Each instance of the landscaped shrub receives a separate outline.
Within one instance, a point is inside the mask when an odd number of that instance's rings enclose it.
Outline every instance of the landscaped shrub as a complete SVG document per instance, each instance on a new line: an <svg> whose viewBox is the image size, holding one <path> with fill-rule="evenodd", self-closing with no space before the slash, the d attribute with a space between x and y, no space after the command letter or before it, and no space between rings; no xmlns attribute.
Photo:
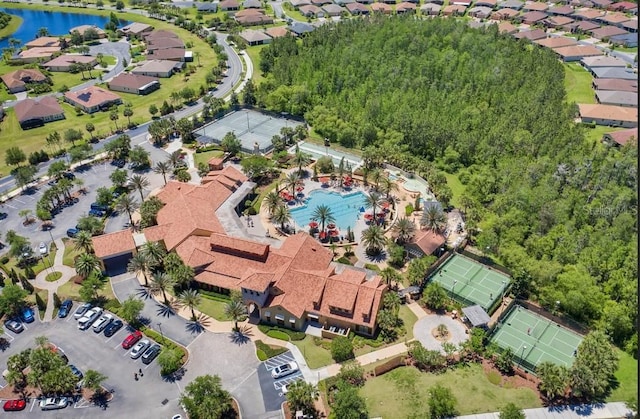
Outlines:
<svg viewBox="0 0 640 419"><path fill-rule="evenodd" d="M0 263L3 264L3 265L8 263L10 259L8 256L4 256L0 259Z"/></svg>
<svg viewBox="0 0 640 419"><path fill-rule="evenodd" d="M54 307L59 308L61 304L61 301L57 293L53 293L53 299Z"/></svg>
<svg viewBox="0 0 640 419"><path fill-rule="evenodd" d="M36 306L37 305L39 311L46 311L46 307L47 305L46 303L41 296L37 293L35 295Z"/></svg>
<svg viewBox="0 0 640 419"><path fill-rule="evenodd" d="M268 335L270 330L276 330L284 333L288 335L291 341L298 341L303 340L307 335L303 332L297 331L265 323L259 323L258 327L260 331Z"/></svg>
<svg viewBox="0 0 640 419"><path fill-rule="evenodd" d="M277 347L271 346L266 344L260 340L256 340L255 342L257 350L257 355L260 361L263 361L281 354L287 351L289 349L282 347Z"/></svg>
<svg viewBox="0 0 640 419"><path fill-rule="evenodd" d="M197 290L199 291L200 295L206 298L217 301L226 303L230 301L231 301L230 295L218 293L211 291L201 289Z"/></svg>
<svg viewBox="0 0 640 419"><path fill-rule="evenodd" d="M333 359L337 362L343 362L350 359L354 358L353 347L351 340L345 337L340 336L333 339L331 343L331 355Z"/></svg>
<svg viewBox="0 0 640 419"><path fill-rule="evenodd" d="M118 314L121 307L121 303L116 299L108 299L104 305L104 309L112 312L116 314Z"/></svg>
<svg viewBox="0 0 640 419"><path fill-rule="evenodd" d="M268 330L267 335L273 338L283 340L285 341L289 341L290 339L289 335L285 333L278 330Z"/></svg>
<svg viewBox="0 0 640 419"><path fill-rule="evenodd" d="M407 204L405 207L405 215L407 216L411 216L413 214L414 210L414 208L412 204Z"/></svg>
<svg viewBox="0 0 640 419"><path fill-rule="evenodd" d="M390 359L384 363L375 367L373 371L375 377L384 374L397 368L401 366L405 366L406 364L404 355L399 355Z"/></svg>
<svg viewBox="0 0 640 419"><path fill-rule="evenodd" d="M347 265L353 265L349 259L343 256L336 260L336 262Z"/></svg>
<svg viewBox="0 0 640 419"><path fill-rule="evenodd" d="M182 365L187 362L188 354L185 348L181 346L170 340L154 330L143 325L140 329L145 335L164 347L165 348L176 350L182 352Z"/></svg>

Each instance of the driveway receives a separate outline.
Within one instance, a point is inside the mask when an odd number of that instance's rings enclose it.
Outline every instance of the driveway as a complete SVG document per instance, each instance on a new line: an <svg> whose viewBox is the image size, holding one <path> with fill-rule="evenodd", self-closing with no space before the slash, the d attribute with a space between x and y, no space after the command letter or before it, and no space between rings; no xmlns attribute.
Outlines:
<svg viewBox="0 0 640 419"><path fill-rule="evenodd" d="M260 364L258 371L259 380L265 407L269 411L273 411L279 409L286 398L282 391L282 387L304 378L300 370L295 373L279 379L273 379L270 372L276 367L285 363L295 361L293 354L289 351L269 359Z"/></svg>
<svg viewBox="0 0 640 419"><path fill-rule="evenodd" d="M82 372L92 369L99 371L108 377L102 386L113 391L114 397L105 410L81 400L73 406L68 407L57 414L49 413L46 416L55 417L83 418L111 418L130 417L155 419L159 417L170 417L175 414L182 413L178 405L180 390L175 383L163 380L160 375L160 368L156 360L147 366L140 361L131 359L127 350L122 349L121 342L130 332L124 327L110 338L95 333L91 330L79 331L75 320L72 315L64 319L56 319L52 322L40 323L38 319L33 323L26 325L28 329L17 335L7 331L6 334L11 342L9 348L3 352L0 368L5 369L8 357L29 347L35 347L34 337L47 336L50 342L61 348L69 359L70 364L77 366ZM45 417L33 400L23 412L10 413L13 418L34 418ZM137 382L132 375L140 369L144 372ZM4 379L0 378L1 384L5 385ZM74 303L73 311L79 304Z"/></svg>
<svg viewBox="0 0 640 419"><path fill-rule="evenodd" d="M468 339L465 326L458 320L453 319L449 316L432 314L418 320L415 324L413 330L415 338L426 348L430 350L438 350L443 352L441 343L431 334L441 323L447 326L449 333L447 341L457 346Z"/></svg>

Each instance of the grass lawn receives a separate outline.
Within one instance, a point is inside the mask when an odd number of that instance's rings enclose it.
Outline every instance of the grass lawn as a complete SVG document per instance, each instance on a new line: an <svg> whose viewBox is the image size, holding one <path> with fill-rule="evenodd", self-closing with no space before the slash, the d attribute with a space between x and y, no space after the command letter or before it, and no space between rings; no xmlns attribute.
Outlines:
<svg viewBox="0 0 640 419"><path fill-rule="evenodd" d="M63 242L65 246L63 257L63 264L70 267L74 267L74 263L75 257L83 252L74 250L74 243L72 239L64 238Z"/></svg>
<svg viewBox="0 0 640 419"><path fill-rule="evenodd" d="M117 60L116 61L116 57L108 55L104 55L102 59L101 63L99 63L97 68L101 68L99 67L103 64L108 66L109 65L115 65Z"/></svg>
<svg viewBox="0 0 640 419"><path fill-rule="evenodd" d="M226 303L207 298L202 295L201 302L197 307L197 309L206 315L219 321L227 321L231 320L225 315L225 307Z"/></svg>
<svg viewBox="0 0 640 419"><path fill-rule="evenodd" d="M400 306L399 317L403 320L404 324L405 331L406 331L404 336L401 336L400 340L406 340L408 341L414 338L413 331L414 326L418 319L416 315L411 310L407 305L404 304Z"/></svg>
<svg viewBox="0 0 640 419"><path fill-rule="evenodd" d="M637 397L638 391L638 361L627 353L620 350L616 350L620 359L618 370L616 371L615 376L619 384L618 386L607 399L608 402L621 401L625 402Z"/></svg>
<svg viewBox="0 0 640 419"><path fill-rule="evenodd" d="M151 104L161 105L163 101L168 99L172 92L181 90L188 86L198 91L201 85L206 85L205 80L208 70L217 64L217 58L208 44L197 36L185 30L168 23L132 13L124 13L118 12L118 17L127 20L151 24L157 29L164 29L176 33L184 42L194 44L191 49L194 53L200 53L200 67L195 64L196 72L186 79L182 74L178 74L168 79L161 79L161 89L149 95L141 96L131 94L119 93L124 103L131 102L135 113L131 122L142 122L150 119L148 109ZM12 110L8 111L5 120L0 125L2 132L0 139L0 155L4 155L6 149L14 145L13 138L20 138L21 142L20 146L27 155L34 151L44 149L46 136L55 129L61 133L70 127L80 128L83 132L85 125L89 122L93 123L96 128L96 135L100 133L105 134L112 132L114 125L110 120L108 112L99 112L95 114L77 116L75 110L70 106L62 104L66 119L50 123L42 127L23 131L19 126ZM52 4L46 6L37 6L25 4L3 3L3 7L9 8L35 9L108 16L114 10L102 10L56 6ZM54 92L64 83L71 87L79 82L73 82L75 76L81 79L81 75L71 75L64 73L54 73ZM18 69L0 62L0 74ZM3 158L0 162L0 177L9 174ZM127 121L121 114L117 122L119 126ZM94 71L93 75L98 77L99 71ZM5 91L0 96L7 95ZM122 111L123 105L118 108Z"/></svg>
<svg viewBox="0 0 640 419"><path fill-rule="evenodd" d="M54 260L56 254L56 250L52 250L49 255L46 259L46 261L39 259L37 264L32 267L35 274L37 275L45 269L49 267ZM24 272L23 269L17 266L18 262L16 258L12 257L4 266L4 268L8 273L12 269L19 273Z"/></svg>
<svg viewBox="0 0 640 419"><path fill-rule="evenodd" d="M68 298L77 301L82 301L79 292L81 285L77 284L76 285L73 281L69 281L58 288L57 294L61 301L63 301ZM103 296L108 299L116 299L111 286L110 281L106 280L103 289L98 292L98 295Z"/></svg>
<svg viewBox="0 0 640 419"><path fill-rule="evenodd" d="M260 69L260 61L261 63L260 55L260 51L267 45L259 45L255 46L251 46L246 48L245 52L251 60L253 64L253 71L252 80L257 87L264 79L263 73Z"/></svg>
<svg viewBox="0 0 640 419"><path fill-rule="evenodd" d="M429 388L437 384L450 388L457 400L456 407L460 415L497 411L508 402L512 402L522 408L534 408L541 407L541 403L535 393L529 389L518 389L501 387L497 385L491 384L479 364L455 369L439 375L423 373L412 367L401 367L381 376L367 380L360 393L365 398L370 417L422 417L428 409Z"/></svg>
<svg viewBox="0 0 640 419"><path fill-rule="evenodd" d="M605 126L601 126L599 125L594 128L589 128L585 129L585 138L595 143L601 144L602 137L606 133L618 131L625 128L620 128Z"/></svg>
<svg viewBox="0 0 640 419"><path fill-rule="evenodd" d="M446 172L443 172L445 176L448 185L451 189L452 193L452 197L451 202L455 207L461 207L460 203L460 199L464 194L466 187L460 181L456 174L450 174Z"/></svg>
<svg viewBox="0 0 640 419"><path fill-rule="evenodd" d="M224 152L221 150L213 150L209 151L200 153L194 153L194 159L196 167L201 163L207 164L208 160L214 157L220 157L224 155Z"/></svg>
<svg viewBox="0 0 640 419"><path fill-rule="evenodd" d="M576 63L571 63L567 64L564 64L565 72L565 88L567 92L567 102L571 103L572 102L583 104L592 104L596 103L593 89L591 84L593 77L588 71Z"/></svg>
<svg viewBox="0 0 640 419"><path fill-rule="evenodd" d="M334 362L329 351L320 346L316 345L313 340L313 336L307 335L302 341L290 341L299 348L306 360L309 367L313 369L333 364Z"/></svg>

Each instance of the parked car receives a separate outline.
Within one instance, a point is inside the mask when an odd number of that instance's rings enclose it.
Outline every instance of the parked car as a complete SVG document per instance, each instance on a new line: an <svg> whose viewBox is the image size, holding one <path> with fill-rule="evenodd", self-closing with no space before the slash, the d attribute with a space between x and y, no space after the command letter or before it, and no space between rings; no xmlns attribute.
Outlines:
<svg viewBox="0 0 640 419"><path fill-rule="evenodd" d="M108 314L103 314L99 319L95 321L93 325L93 329L95 333L101 333L111 322L114 318L114 316L110 314L106 313Z"/></svg>
<svg viewBox="0 0 640 419"><path fill-rule="evenodd" d="M56 346L52 348L52 351L57 355L63 360L65 364L69 364L69 360L64 351L59 347Z"/></svg>
<svg viewBox="0 0 640 419"><path fill-rule="evenodd" d="M106 212L108 211L108 207L104 205L100 204L96 202L94 202L90 205L90 209L93 210L99 211Z"/></svg>
<svg viewBox="0 0 640 419"><path fill-rule="evenodd" d="M26 406L26 401L23 399L15 399L11 400L7 400L4 404L3 407L4 411L19 411L23 410Z"/></svg>
<svg viewBox="0 0 640 419"><path fill-rule="evenodd" d="M107 326L104 330L104 335L108 337L112 336L119 330L123 327L123 323L120 319L115 319L107 325Z"/></svg>
<svg viewBox="0 0 640 419"><path fill-rule="evenodd" d="M287 362L289 363L282 364L274 368L271 372L272 378L277 379L291 374L299 370L298 366L296 362Z"/></svg>
<svg viewBox="0 0 640 419"><path fill-rule="evenodd" d="M22 320L26 323L31 323L35 320L33 308L27 306L22 309L21 314Z"/></svg>
<svg viewBox="0 0 640 419"><path fill-rule="evenodd" d="M42 241L39 245L39 251L40 255L44 256L48 254L49 250L48 251L48 246L43 242Z"/></svg>
<svg viewBox="0 0 640 419"><path fill-rule="evenodd" d="M130 356L132 359L136 359L140 357L146 350L150 345L151 344L149 340L148 339L144 339L142 340L141 340L132 348L130 352Z"/></svg>
<svg viewBox="0 0 640 419"><path fill-rule="evenodd" d="M79 381L83 378L83 374L75 365L71 364L70 363L69 367L74 375L78 378L78 382Z"/></svg>
<svg viewBox="0 0 640 419"><path fill-rule="evenodd" d="M71 238L75 238L79 232L79 229L75 228L69 228L66 232L67 236Z"/></svg>
<svg viewBox="0 0 640 419"><path fill-rule="evenodd" d="M122 348L125 349L129 349L143 337L142 333L140 331L136 330L125 338L122 343Z"/></svg>
<svg viewBox="0 0 640 419"><path fill-rule="evenodd" d="M78 320L78 328L81 330L85 330L89 328L98 318L103 312L102 308L98 307L94 307L86 313L83 317Z"/></svg>
<svg viewBox="0 0 640 419"><path fill-rule="evenodd" d="M10 319L5 322L5 327L9 330L15 333L21 333L24 329L24 325L23 327L22 323L15 319Z"/></svg>
<svg viewBox="0 0 640 419"><path fill-rule="evenodd" d="M72 180L76 178L76 177L73 173L67 172L63 172L62 175L65 179Z"/></svg>
<svg viewBox="0 0 640 419"><path fill-rule="evenodd" d="M2 212L0 212L0 220L3 220L7 218L8 217L8 213Z"/></svg>
<svg viewBox="0 0 640 419"><path fill-rule="evenodd" d="M54 397L52 398L47 398L40 401L40 406L41 410L53 410L66 408L71 401L68 397Z"/></svg>
<svg viewBox="0 0 640 419"><path fill-rule="evenodd" d="M75 319L79 319L83 317L92 307L93 306L89 303L84 303L77 308L73 315Z"/></svg>
<svg viewBox="0 0 640 419"><path fill-rule="evenodd" d="M101 217L103 217L105 213L104 212L99 210L91 209L88 213L88 215L100 218Z"/></svg>
<svg viewBox="0 0 640 419"><path fill-rule="evenodd" d="M158 344L154 344L145 351L142 356L141 359L144 364L149 364L157 357L161 350L161 346Z"/></svg>
<svg viewBox="0 0 640 419"><path fill-rule="evenodd" d="M73 305L73 304L72 300L68 299L64 301L63 301L60 306L58 312L58 317L61 318L66 318L69 313Z"/></svg>

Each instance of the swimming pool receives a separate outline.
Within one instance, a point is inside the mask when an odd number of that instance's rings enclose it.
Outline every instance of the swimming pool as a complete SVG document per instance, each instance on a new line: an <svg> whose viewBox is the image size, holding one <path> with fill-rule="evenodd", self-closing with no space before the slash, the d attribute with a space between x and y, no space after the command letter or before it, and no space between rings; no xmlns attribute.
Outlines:
<svg viewBox="0 0 640 419"><path fill-rule="evenodd" d="M315 190L310 193L304 206L297 207L290 210L292 217L295 221L297 228L306 230L316 208L320 205L327 205L331 210L337 227L342 233L346 233L347 228L351 227L352 231L360 213L359 209L365 204L365 194L359 191L344 195L334 192L329 192L322 190Z"/></svg>

